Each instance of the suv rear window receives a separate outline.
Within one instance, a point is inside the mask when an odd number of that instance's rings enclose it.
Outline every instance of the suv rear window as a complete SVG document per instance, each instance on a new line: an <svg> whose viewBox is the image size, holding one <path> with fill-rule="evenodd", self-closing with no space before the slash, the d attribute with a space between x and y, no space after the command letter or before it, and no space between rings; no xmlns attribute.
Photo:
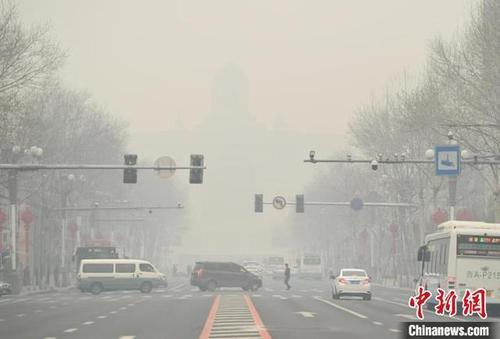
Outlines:
<svg viewBox="0 0 500 339"><path fill-rule="evenodd" d="M113 264L92 264L88 263L90 264L84 264L82 269L83 273L113 273Z"/></svg>

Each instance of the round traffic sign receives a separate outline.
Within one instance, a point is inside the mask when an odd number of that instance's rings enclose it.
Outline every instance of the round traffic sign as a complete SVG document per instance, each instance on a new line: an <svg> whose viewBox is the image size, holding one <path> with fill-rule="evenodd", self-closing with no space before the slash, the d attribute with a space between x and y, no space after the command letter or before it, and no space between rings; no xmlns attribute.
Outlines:
<svg viewBox="0 0 500 339"><path fill-rule="evenodd" d="M362 199L360 198L353 198L350 203L351 208L355 211L358 211L362 209L364 205L364 203Z"/></svg>
<svg viewBox="0 0 500 339"><path fill-rule="evenodd" d="M159 158L155 161L154 165L158 167L175 167L176 165L175 161L170 157L166 156L164 156ZM157 170L158 176L162 178L169 178L175 174L175 169L160 169L162 170Z"/></svg>
<svg viewBox="0 0 500 339"><path fill-rule="evenodd" d="M273 203L274 208L279 210L283 209L286 205L286 200L284 197L280 196L276 196L273 200L272 205Z"/></svg>

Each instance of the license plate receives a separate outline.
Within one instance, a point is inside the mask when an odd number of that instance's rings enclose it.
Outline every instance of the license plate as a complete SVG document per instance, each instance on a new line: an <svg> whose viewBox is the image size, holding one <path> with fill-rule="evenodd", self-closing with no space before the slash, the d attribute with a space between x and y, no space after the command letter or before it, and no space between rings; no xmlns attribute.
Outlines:
<svg viewBox="0 0 500 339"><path fill-rule="evenodd" d="M361 282L358 280L351 280L350 283L353 284L358 284Z"/></svg>

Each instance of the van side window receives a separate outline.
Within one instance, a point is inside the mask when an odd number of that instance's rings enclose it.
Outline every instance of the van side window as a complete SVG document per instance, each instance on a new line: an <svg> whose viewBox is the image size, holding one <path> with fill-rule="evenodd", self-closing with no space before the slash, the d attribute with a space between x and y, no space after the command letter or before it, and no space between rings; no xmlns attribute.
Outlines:
<svg viewBox="0 0 500 339"><path fill-rule="evenodd" d="M139 265L140 271L145 272L154 272L154 268L149 264L141 264Z"/></svg>
<svg viewBox="0 0 500 339"><path fill-rule="evenodd" d="M84 264L82 269L83 273L113 273L113 264Z"/></svg>
<svg viewBox="0 0 500 339"><path fill-rule="evenodd" d="M135 264L116 264L115 271L117 273L134 273L135 271Z"/></svg>

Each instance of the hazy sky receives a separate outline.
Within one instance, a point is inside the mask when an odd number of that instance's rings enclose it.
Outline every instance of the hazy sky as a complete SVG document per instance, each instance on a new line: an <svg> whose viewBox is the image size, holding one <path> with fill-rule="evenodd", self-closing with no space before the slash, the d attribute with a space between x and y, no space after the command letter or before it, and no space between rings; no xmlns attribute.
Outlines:
<svg viewBox="0 0 500 339"><path fill-rule="evenodd" d="M244 1L236 0L197 1L151 0L147 1L117 0L19 0L22 19L27 23L49 22L53 28L54 38L67 48L69 56L62 72L63 79L74 88L87 89L113 113L130 122L130 133L174 129L182 125L190 129L210 113L212 76L225 64L233 63L245 72L249 81L249 109L259 120L272 126L275 121L284 121L290 130L343 133L354 109L375 94L380 93L387 84L400 76L405 69L417 73L423 65L429 40L438 35L450 37L467 17L474 0L330 0L326 1L284 0L275 1L263 0Z"/></svg>

